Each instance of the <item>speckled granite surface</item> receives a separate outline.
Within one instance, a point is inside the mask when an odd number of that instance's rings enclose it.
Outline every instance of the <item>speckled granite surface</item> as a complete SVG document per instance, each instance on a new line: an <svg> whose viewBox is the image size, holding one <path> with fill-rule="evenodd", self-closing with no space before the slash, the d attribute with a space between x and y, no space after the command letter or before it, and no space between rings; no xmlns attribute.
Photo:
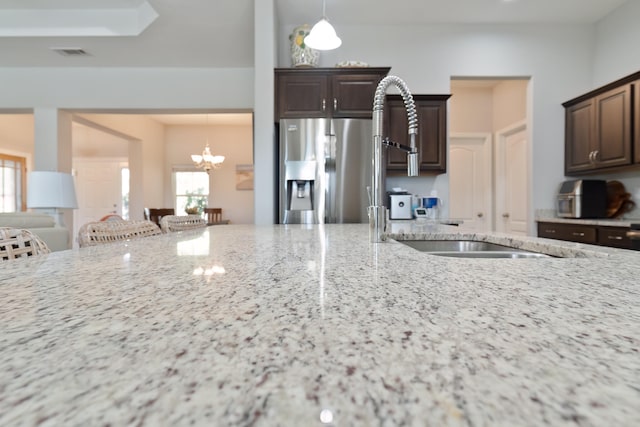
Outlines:
<svg viewBox="0 0 640 427"><path fill-rule="evenodd" d="M583 253L584 257L502 260L444 258L419 252L397 242L369 244L367 225L285 226L230 226L152 237L134 242L53 253L42 257L3 263L0 276L0 426L193 425L356 426L640 426L640 253L531 238L514 240L507 236L473 236L479 238ZM453 238L458 227L416 228L392 229L396 238L436 236Z"/></svg>
<svg viewBox="0 0 640 427"><path fill-rule="evenodd" d="M640 223L640 219L583 219L561 218L540 218L536 222L568 223L567 224L595 225L609 226L616 227L628 227L632 224Z"/></svg>
<svg viewBox="0 0 640 427"><path fill-rule="evenodd" d="M640 223L637 210L632 211L633 216L630 214L619 218L613 219L604 218L598 219L558 218L554 210L537 210L535 220L538 222L548 222L573 224L590 225L597 225L619 227L628 227L632 224Z"/></svg>

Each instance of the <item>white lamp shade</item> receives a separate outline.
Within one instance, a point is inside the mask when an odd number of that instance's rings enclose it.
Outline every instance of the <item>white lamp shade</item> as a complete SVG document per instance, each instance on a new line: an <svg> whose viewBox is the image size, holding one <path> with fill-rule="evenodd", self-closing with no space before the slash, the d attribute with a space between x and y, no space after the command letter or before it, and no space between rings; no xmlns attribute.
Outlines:
<svg viewBox="0 0 640 427"><path fill-rule="evenodd" d="M313 49L320 50L330 50L338 48L342 43L341 39L337 36L336 32L332 25L324 17L320 21L313 26L309 34L305 37L304 41L306 45Z"/></svg>
<svg viewBox="0 0 640 427"><path fill-rule="evenodd" d="M78 208L75 190L74 180L71 174L53 171L34 171L29 174L28 182L27 203L28 208L70 208L74 209Z"/></svg>

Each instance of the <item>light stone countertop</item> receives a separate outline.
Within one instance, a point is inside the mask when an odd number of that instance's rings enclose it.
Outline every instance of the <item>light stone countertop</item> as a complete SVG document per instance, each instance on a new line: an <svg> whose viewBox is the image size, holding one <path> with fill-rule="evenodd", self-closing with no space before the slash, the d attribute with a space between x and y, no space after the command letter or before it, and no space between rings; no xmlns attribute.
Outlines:
<svg viewBox="0 0 640 427"><path fill-rule="evenodd" d="M636 209L631 213L626 214L619 218L592 218L588 219L578 218L559 218L554 210L544 209L537 209L535 215L536 222L541 222L564 223L569 224L592 225L608 226L617 227L630 227L631 224L636 224L640 223L640 217L638 217L638 210Z"/></svg>
<svg viewBox="0 0 640 427"><path fill-rule="evenodd" d="M311 226L274 226L230 225L145 238L137 241L60 252L1 264L0 276L0 426L185 426L353 426L640 426L640 252L494 234L466 233L462 227L408 224L392 225L392 238L404 239L468 237L573 256L569 258L521 259L465 259L440 257L417 251L395 241L369 244L367 224Z"/></svg>
<svg viewBox="0 0 640 427"><path fill-rule="evenodd" d="M550 217L548 218L537 218L536 221L539 222L564 223L568 224L591 225L596 225L616 227L630 227L631 224L635 224L640 223L640 219L627 218L615 219L582 219Z"/></svg>

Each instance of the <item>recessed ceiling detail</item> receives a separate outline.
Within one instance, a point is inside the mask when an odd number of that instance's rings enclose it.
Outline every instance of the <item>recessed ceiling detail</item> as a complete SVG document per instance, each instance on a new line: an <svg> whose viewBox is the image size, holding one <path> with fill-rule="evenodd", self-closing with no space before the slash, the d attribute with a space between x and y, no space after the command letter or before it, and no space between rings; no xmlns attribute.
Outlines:
<svg viewBox="0 0 640 427"><path fill-rule="evenodd" d="M146 0L121 0L115 3L109 0L100 0L70 1L62 2L66 7L55 9L50 6L51 1L31 0L23 0L13 6L0 9L0 37L63 37L86 36L136 36L142 33L159 15Z"/></svg>

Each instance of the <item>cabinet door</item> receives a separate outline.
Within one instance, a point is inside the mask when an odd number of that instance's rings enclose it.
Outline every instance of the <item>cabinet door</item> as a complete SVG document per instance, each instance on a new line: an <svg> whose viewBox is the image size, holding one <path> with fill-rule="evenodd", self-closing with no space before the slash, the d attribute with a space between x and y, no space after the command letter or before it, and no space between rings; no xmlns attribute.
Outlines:
<svg viewBox="0 0 640 427"><path fill-rule="evenodd" d="M589 170L594 167L592 157L595 145L595 103L592 98L574 105L566 108L565 115L565 173L578 172Z"/></svg>
<svg viewBox="0 0 640 427"><path fill-rule="evenodd" d="M426 174L446 172L446 122L447 100L451 95L414 95L418 124L417 142L419 151L420 165L420 171ZM408 133L408 118L401 95L388 95L386 101L385 125L386 135L393 141L405 145L410 145ZM406 153L389 147L386 151L386 164L387 172L392 175L406 174L407 166Z"/></svg>
<svg viewBox="0 0 640 427"><path fill-rule="evenodd" d="M634 91L634 161L636 164L640 164L640 80L633 83Z"/></svg>
<svg viewBox="0 0 640 427"><path fill-rule="evenodd" d="M276 96L277 102L276 121L282 118L323 118L328 116L329 112L329 105L327 105L328 87L328 81L325 75L276 74Z"/></svg>
<svg viewBox="0 0 640 427"><path fill-rule="evenodd" d="M633 85L626 84L566 107L565 140L565 175L575 175L581 173L597 171L615 167L628 166L633 162L632 153L632 130L631 123L632 117L631 104Z"/></svg>
<svg viewBox="0 0 640 427"><path fill-rule="evenodd" d="M331 92L332 96L329 100L332 111L333 118L371 118L375 91L379 82L384 76L376 74L361 75L355 74L336 74L331 77Z"/></svg>
<svg viewBox="0 0 640 427"><path fill-rule="evenodd" d="M631 240L627 236L627 232L631 229L627 227L612 227L600 226L598 229L598 244L605 246L627 249L631 249Z"/></svg>
<svg viewBox="0 0 640 427"><path fill-rule="evenodd" d="M591 244L597 244L597 231L596 226L587 225L544 222L538 222L538 236L541 237L568 241Z"/></svg>
<svg viewBox="0 0 640 427"><path fill-rule="evenodd" d="M592 156L596 169L631 164L631 85L624 86L614 89L597 96L595 100L596 122L596 148Z"/></svg>

